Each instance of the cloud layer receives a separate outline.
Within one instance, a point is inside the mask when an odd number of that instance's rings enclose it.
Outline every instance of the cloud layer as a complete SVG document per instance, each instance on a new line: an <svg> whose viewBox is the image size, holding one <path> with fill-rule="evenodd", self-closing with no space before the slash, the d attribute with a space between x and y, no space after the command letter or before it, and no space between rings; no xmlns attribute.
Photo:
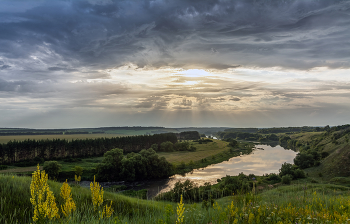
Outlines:
<svg viewBox="0 0 350 224"><path fill-rule="evenodd" d="M296 123L290 119L299 119L301 125L348 124L349 98L350 94L348 73L350 65L350 43L350 2L338 0L294 0L272 1L259 0L211 1L177 0L112 1L106 0L92 1L10 1L2 0L0 4L0 112L3 126L55 127L68 125L79 126L131 125L208 126L267 126L292 125Z"/></svg>

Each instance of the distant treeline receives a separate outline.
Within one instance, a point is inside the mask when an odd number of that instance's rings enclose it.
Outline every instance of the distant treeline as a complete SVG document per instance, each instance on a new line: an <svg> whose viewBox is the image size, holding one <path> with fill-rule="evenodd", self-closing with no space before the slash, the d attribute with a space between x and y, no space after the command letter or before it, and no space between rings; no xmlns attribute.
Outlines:
<svg viewBox="0 0 350 224"><path fill-rule="evenodd" d="M52 135L73 134L88 134L92 133L92 134L109 132L112 131L118 131L123 130L121 131L130 130L136 131L140 130L159 129L164 129L164 127L146 127L134 126L130 127L126 126L128 127L110 127L90 128L86 128L64 129L40 129L18 128L0 128L0 136L6 136L27 135Z"/></svg>
<svg viewBox="0 0 350 224"><path fill-rule="evenodd" d="M330 128L328 125L324 127L312 127L308 126L298 127L283 127L265 128L261 129L255 128L235 128L227 129L223 132L219 132L216 134L219 138L223 139L227 139L229 138L245 140L252 141L258 140L261 141L279 141L278 137L273 134L282 133L286 133L288 134L298 132L316 132L327 131L331 129L335 129L338 127L334 127ZM270 134L271 135L266 135L266 134Z"/></svg>
<svg viewBox="0 0 350 224"><path fill-rule="evenodd" d="M255 141L259 140L260 137L262 137L262 135L256 133L240 132L232 131L234 132L228 131L224 131L226 132L218 132L217 135L220 139L235 139L251 141Z"/></svg>
<svg viewBox="0 0 350 224"><path fill-rule="evenodd" d="M27 135L61 135L64 133L62 132L48 132L50 133L44 132L0 132L0 136L10 136Z"/></svg>
<svg viewBox="0 0 350 224"><path fill-rule="evenodd" d="M78 140L80 139L68 141L64 139L42 140L33 140L29 139L24 141L11 141L0 145L0 164L9 164L24 161L32 161L38 158L49 160L72 157L78 157L101 156L106 152L114 148L119 148L123 149L125 153L134 152L139 152L143 149L149 149L154 144L160 144L167 141L174 143L178 142L175 134L171 133L165 134L146 135L134 136L92 139Z"/></svg>
<svg viewBox="0 0 350 224"><path fill-rule="evenodd" d="M228 129L225 129L225 132L236 132L251 133L256 133L260 130L257 128L232 128Z"/></svg>
<svg viewBox="0 0 350 224"><path fill-rule="evenodd" d="M260 129L259 128L258 133L264 134L279 133L283 133L300 132L310 132L319 131L323 131L324 128L320 127L302 126L304 127L280 127L268 128Z"/></svg>
<svg viewBox="0 0 350 224"><path fill-rule="evenodd" d="M183 140L196 140L200 139L200 135L199 135L198 131L187 131L183 132L176 134L177 137L180 141L180 139Z"/></svg>

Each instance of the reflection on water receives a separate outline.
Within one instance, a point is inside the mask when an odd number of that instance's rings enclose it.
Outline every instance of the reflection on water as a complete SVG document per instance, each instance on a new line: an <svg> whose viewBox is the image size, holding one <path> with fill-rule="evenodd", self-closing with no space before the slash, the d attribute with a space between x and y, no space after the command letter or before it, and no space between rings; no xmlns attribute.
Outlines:
<svg viewBox="0 0 350 224"><path fill-rule="evenodd" d="M281 166L284 162L292 163L297 153L291 150L286 150L280 146L273 147L266 145L256 145L256 149L252 153L248 155L243 155L238 157L234 157L227 161L217 164L211 165L203 169L195 170L192 172L185 175L186 176L176 175L171 177L161 186L157 185L157 191L155 191L160 193L168 191L173 188L174 184L178 181L182 181L189 179L195 182L199 185L203 185L205 182L209 182L213 184L217 182L217 180L228 175L237 175L242 172L247 175L249 174L262 175L268 173L278 173ZM148 196L154 196L155 189L148 189L153 192L153 194Z"/></svg>

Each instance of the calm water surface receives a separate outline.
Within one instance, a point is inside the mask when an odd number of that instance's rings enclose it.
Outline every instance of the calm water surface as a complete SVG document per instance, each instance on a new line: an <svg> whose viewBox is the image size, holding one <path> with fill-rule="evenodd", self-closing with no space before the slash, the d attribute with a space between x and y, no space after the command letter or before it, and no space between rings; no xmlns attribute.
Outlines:
<svg viewBox="0 0 350 224"><path fill-rule="evenodd" d="M291 150L286 150L282 147L280 145L273 147L266 145L255 145L256 149L251 154L238 157L234 157L227 161L218 164L214 164L202 169L196 170L183 176L179 175L175 175L166 180L156 181L154 183L150 183L147 188L149 191L149 197L152 197L159 193L171 190L177 181L184 181L189 179L202 186L205 182L209 182L213 184L217 183L217 180L228 175L237 175L242 172L247 175L249 174L262 175L268 173L278 173L281 166L284 162L292 163L297 153Z"/></svg>

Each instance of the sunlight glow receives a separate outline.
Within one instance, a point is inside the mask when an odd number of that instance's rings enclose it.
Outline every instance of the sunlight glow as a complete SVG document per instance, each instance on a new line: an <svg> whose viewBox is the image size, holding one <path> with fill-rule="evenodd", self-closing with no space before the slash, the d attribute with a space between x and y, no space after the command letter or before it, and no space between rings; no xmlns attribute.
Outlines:
<svg viewBox="0 0 350 224"><path fill-rule="evenodd" d="M206 71L201 69L188 69L190 70L186 70L178 73L178 74L182 74L186 77L203 77L208 76L211 74Z"/></svg>

